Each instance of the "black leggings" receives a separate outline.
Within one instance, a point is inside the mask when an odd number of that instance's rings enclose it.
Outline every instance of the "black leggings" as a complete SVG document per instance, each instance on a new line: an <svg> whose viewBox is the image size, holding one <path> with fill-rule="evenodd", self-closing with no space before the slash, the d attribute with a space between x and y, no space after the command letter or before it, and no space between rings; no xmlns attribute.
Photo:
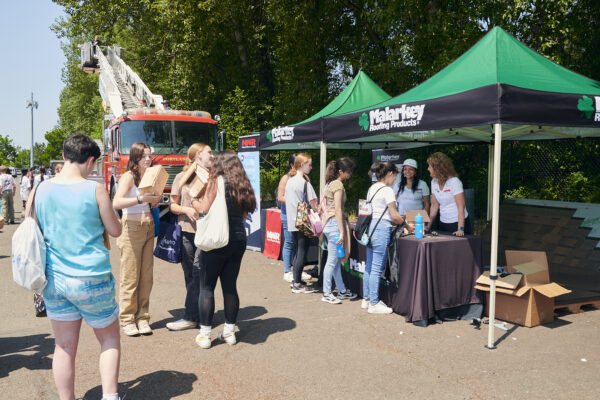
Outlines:
<svg viewBox="0 0 600 400"><path fill-rule="evenodd" d="M306 261L310 240L306 235L299 231L293 231L292 233L294 242L296 247L296 255L293 264L293 277L294 283L300 283L302 274Z"/></svg>
<svg viewBox="0 0 600 400"><path fill-rule="evenodd" d="M439 230L442 232L454 233L454 232L458 231L458 222L450 223L444 223L440 221L439 222ZM470 220L470 216L465 219L464 226L465 230L464 233L469 235L473 233L470 228L471 227Z"/></svg>
<svg viewBox="0 0 600 400"><path fill-rule="evenodd" d="M214 298L214 291L218 277L220 278L224 301L224 306L225 322L231 324L236 324L237 316L239 309L239 297L237 292L236 283L243 255L246 248L246 241L230 241L228 245L220 249L209 251L201 251L200 288L198 301L199 305L200 325L212 326L215 305Z"/></svg>

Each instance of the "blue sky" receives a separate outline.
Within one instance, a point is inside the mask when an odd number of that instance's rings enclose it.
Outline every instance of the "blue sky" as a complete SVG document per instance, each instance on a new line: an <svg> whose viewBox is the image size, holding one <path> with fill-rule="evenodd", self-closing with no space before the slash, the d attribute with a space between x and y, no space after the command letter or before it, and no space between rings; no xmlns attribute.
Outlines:
<svg viewBox="0 0 600 400"><path fill-rule="evenodd" d="M63 14L62 8L47 0L2 0L2 10L0 14L0 134L11 138L14 144L29 149L31 140L31 111L25 107L25 103L30 97L32 91L39 106L34 112L34 142L45 142L44 135L47 131L52 130L58 121L57 111L60 92L64 85L61 79L61 70L65 61L60 45L60 41L50 29L55 19Z"/></svg>

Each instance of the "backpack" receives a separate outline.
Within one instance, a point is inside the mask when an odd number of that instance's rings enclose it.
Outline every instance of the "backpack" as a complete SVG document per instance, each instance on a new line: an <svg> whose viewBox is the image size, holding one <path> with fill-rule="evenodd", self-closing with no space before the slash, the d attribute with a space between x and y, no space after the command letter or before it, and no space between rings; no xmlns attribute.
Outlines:
<svg viewBox="0 0 600 400"><path fill-rule="evenodd" d="M354 228L354 232L353 234L358 243L364 245L364 246L368 245L371 236L373 232L369 235L368 230L372 221L372 212L373 212L371 203L376 195L380 190L387 186L383 185L385 186L380 187L368 201L363 199L359 200L358 214L359 214L357 222ZM374 231L381 219L387 210L387 205L382 214L379 218L373 230Z"/></svg>

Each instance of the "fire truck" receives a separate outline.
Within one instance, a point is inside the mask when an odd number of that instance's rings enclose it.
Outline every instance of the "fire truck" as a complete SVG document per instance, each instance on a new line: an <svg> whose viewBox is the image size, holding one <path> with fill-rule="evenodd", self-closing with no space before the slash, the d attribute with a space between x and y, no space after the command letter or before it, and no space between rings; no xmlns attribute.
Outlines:
<svg viewBox="0 0 600 400"><path fill-rule="evenodd" d="M103 152L96 169L101 177L112 200L118 186L120 176L126 171L131 146L137 142L143 142L149 145L152 151L154 165L161 164L170 175L160 205L168 204L170 191L175 175L183 170L189 146L197 142L206 143L216 150L222 149L223 136L217 129L218 115L213 119L209 113L204 111L194 111L172 110L160 95L153 94L139 77L121 58L121 48L117 46L102 48L97 44L89 42L81 46L82 68L84 72L99 74L99 91L103 101L103 107L105 112L103 124Z"/></svg>

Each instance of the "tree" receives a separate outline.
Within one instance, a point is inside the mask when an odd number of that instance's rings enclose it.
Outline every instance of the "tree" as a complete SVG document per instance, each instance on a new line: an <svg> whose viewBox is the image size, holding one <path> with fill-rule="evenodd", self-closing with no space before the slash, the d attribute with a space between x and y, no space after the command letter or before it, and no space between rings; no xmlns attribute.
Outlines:
<svg viewBox="0 0 600 400"><path fill-rule="evenodd" d="M67 136L66 135L64 130L60 128L56 127L51 131L49 131L45 134L45 138L48 143L45 149L44 154L44 159L52 160L55 159L62 159L63 143Z"/></svg>
<svg viewBox="0 0 600 400"><path fill-rule="evenodd" d="M7 166L14 165L14 162L17 155L17 147L13 146L13 141L7 136L0 135L0 164Z"/></svg>

